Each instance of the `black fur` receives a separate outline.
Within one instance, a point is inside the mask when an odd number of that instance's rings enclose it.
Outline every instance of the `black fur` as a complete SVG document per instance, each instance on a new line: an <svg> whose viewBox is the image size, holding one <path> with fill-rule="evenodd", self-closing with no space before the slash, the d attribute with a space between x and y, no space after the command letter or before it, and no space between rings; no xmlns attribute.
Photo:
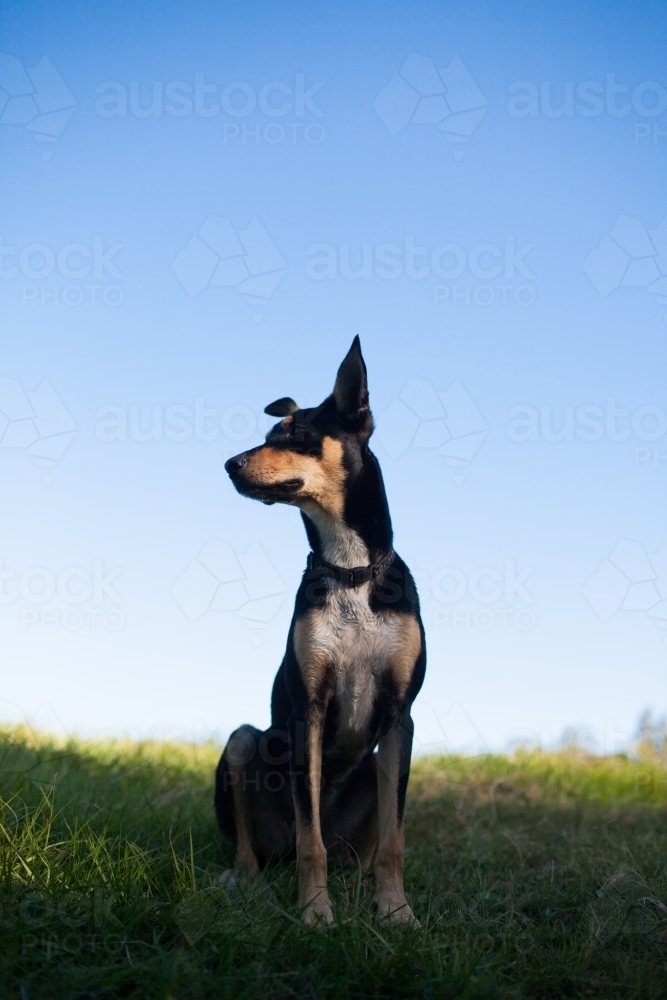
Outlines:
<svg viewBox="0 0 667 1000"><path fill-rule="evenodd" d="M378 677L372 709L363 732L352 742L337 742L340 706L334 692L336 663L330 665L322 679L322 704L326 705L322 746L321 831L328 853L350 859L370 854L377 839L377 767L375 750L381 737L396 727L400 754L397 814L402 819L409 770L412 735L410 707L423 683L426 661L424 635L415 583L404 561L397 555L390 567L369 585L368 605L378 618L398 611L418 622L421 646L406 690L400 693L389 672ZM308 767L306 736L309 715L307 692L294 648L295 623L330 599L330 583L317 568L304 572L297 594L285 655L274 681L271 702L271 728L264 733L247 725L234 732L217 768L215 804L221 831L235 841L237 833L230 766L230 747L235 746L254 851L260 868L272 858L293 858L295 854L295 798L307 818L311 808L306 779ZM372 564L392 550L393 536L389 510L379 463L367 444L373 428L368 402L367 374L357 337L339 369L333 393L317 407L302 410L287 396L266 407L268 413L289 418L273 427L265 440L268 447L321 459L324 439L333 438L342 443L345 475L343 521L365 544ZM252 457L265 445L230 460L225 467L239 492L269 504L277 502L294 503L302 484L298 479L269 487L249 482L245 471ZM322 559L327 556L317 525L302 511L306 533L313 552Z"/></svg>

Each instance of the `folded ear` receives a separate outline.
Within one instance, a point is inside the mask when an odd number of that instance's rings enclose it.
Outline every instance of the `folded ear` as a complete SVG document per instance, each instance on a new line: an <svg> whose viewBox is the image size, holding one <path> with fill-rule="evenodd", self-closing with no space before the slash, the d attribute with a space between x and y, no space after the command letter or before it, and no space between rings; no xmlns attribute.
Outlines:
<svg viewBox="0 0 667 1000"><path fill-rule="evenodd" d="M272 416L283 417L287 416L297 411L299 407L295 401L289 397L283 397L265 406L264 411L265 413Z"/></svg>
<svg viewBox="0 0 667 1000"><path fill-rule="evenodd" d="M357 422L367 417L369 406L369 401L366 366L361 351L359 337L355 336L351 347L339 368L333 392L333 396L337 409L346 419Z"/></svg>

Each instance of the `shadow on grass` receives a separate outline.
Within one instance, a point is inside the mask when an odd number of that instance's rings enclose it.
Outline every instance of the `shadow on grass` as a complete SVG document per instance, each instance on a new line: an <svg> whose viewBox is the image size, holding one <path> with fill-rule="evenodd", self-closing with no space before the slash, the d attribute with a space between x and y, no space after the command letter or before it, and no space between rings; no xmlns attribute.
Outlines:
<svg viewBox="0 0 667 1000"><path fill-rule="evenodd" d="M667 819L664 769L658 763L537 753L503 757L429 759L415 763L406 818L406 891L423 926L420 931L376 925L371 915L372 880L351 869L329 873L338 922L330 929L305 929L293 904L296 894L294 866L269 868L255 884L229 892L217 881L220 870L232 862L232 849L217 833L212 806L212 777L220 748L146 743L62 744L15 729L0 739L0 917L2 996L18 1000L112 997L161 998L282 997L467 997L635 997L643 999L667 996Z"/></svg>
<svg viewBox="0 0 667 1000"><path fill-rule="evenodd" d="M0 794L6 803L14 798L30 810L43 806L45 799L53 804L52 815L57 829L87 826L90 830L110 837L121 836L146 849L163 846L166 831L181 840L192 835L199 845L209 841L217 833L212 808L212 777L221 750L209 744L188 746L168 743L111 741L107 743L61 742L34 735L28 729L0 732Z"/></svg>

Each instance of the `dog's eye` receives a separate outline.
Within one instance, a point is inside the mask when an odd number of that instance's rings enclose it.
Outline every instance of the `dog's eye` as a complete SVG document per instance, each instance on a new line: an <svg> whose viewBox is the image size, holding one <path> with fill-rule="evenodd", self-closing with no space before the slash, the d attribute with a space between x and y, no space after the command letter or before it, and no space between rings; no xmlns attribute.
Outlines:
<svg viewBox="0 0 667 1000"><path fill-rule="evenodd" d="M290 439L290 444L300 452L310 454L318 454L320 446L320 438L312 429L301 424L294 427Z"/></svg>
<svg viewBox="0 0 667 1000"><path fill-rule="evenodd" d="M314 433L312 429L301 425L296 425L294 432L294 437L297 443L307 446L313 446L318 443L319 439L316 433Z"/></svg>

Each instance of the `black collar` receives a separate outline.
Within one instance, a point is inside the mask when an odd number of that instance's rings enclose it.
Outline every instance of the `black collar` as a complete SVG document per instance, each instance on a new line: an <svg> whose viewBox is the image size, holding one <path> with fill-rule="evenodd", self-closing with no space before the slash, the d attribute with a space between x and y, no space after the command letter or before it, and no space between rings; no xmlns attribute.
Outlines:
<svg viewBox="0 0 667 1000"><path fill-rule="evenodd" d="M326 575L332 577L345 586L356 587L373 580L386 571L393 562L397 554L392 549L378 562L365 566L348 569L330 564L311 551L307 558L307 570L320 570L322 575Z"/></svg>

